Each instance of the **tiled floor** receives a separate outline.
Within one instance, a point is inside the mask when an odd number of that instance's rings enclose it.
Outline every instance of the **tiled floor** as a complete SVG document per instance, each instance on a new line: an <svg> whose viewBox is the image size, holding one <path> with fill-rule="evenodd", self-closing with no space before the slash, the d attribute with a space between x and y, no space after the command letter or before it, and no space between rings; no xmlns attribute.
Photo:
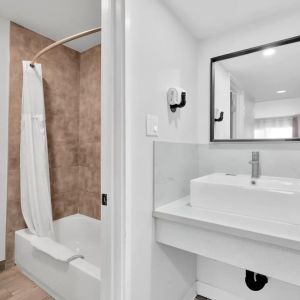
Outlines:
<svg viewBox="0 0 300 300"><path fill-rule="evenodd" d="M15 267L6 272L0 273L0 300L48 300L53 299L48 295L34 283L26 277Z"/></svg>

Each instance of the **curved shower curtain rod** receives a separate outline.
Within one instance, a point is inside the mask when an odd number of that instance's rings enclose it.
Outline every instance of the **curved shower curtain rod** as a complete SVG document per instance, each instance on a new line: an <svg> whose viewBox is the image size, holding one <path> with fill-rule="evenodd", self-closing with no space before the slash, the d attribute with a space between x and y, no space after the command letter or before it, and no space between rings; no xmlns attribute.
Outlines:
<svg viewBox="0 0 300 300"><path fill-rule="evenodd" d="M95 33L101 31L101 27L100 27L79 33L63 39L52 44L48 46L36 54L33 58L31 62L30 66L34 68L34 65L39 57L43 55L47 52L58 46L66 43L79 38Z"/></svg>

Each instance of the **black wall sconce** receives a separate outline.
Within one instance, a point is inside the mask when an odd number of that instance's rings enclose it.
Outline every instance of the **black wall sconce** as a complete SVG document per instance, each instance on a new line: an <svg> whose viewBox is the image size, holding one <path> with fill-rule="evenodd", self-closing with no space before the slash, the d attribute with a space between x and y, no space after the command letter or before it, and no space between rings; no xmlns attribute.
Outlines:
<svg viewBox="0 0 300 300"><path fill-rule="evenodd" d="M219 117L214 119L216 123L217 122L222 122L224 119L224 113L225 112L221 111Z"/></svg>
<svg viewBox="0 0 300 300"><path fill-rule="evenodd" d="M179 88L170 88L167 93L168 103L172 112L175 113L178 108L183 108L186 104L186 92L183 90Z"/></svg>

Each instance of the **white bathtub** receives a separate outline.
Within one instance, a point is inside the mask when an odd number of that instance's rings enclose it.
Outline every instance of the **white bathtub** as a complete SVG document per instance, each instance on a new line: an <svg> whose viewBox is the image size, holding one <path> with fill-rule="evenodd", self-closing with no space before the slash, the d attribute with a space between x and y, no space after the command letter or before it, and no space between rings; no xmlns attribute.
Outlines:
<svg viewBox="0 0 300 300"><path fill-rule="evenodd" d="M54 222L54 225L57 241L70 248L84 255L85 259L77 259L68 264L57 261L49 256L33 248L30 242L33 236L29 233L27 229L17 231L15 235L15 261L20 270L29 277L53 297L57 300L100 300L101 279L100 270L100 221L78 214L72 216L66 217Z"/></svg>

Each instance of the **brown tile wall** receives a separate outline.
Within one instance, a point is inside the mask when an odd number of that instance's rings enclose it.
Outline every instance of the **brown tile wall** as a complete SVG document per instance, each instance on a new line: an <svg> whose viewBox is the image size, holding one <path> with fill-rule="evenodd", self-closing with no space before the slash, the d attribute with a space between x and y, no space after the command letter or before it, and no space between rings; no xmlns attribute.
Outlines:
<svg viewBox="0 0 300 300"><path fill-rule="evenodd" d="M95 218L100 218L100 97L101 93L100 89L101 75L100 69L101 59L101 50L100 46L96 46L82 53L80 59L80 94L79 117L79 153L78 157L79 163L79 186L80 190L79 199L79 211L82 213Z"/></svg>
<svg viewBox="0 0 300 300"><path fill-rule="evenodd" d="M0 273L4 271L5 271L5 261L0 261Z"/></svg>
<svg viewBox="0 0 300 300"><path fill-rule="evenodd" d="M55 219L73 214L79 211L93 217L100 217L100 213L96 209L96 199L99 195L100 187L100 103L94 100L99 99L100 79L100 59L96 55L100 49L94 48L82 54L65 46L60 46L40 58L39 62L42 63L43 70L46 118L48 141L51 188L53 215ZM7 223L6 246L6 267L8 268L13 265L14 255L14 232L25 227L20 205L20 174L19 170L21 102L22 84L22 60L29 60L40 50L53 42L53 41L16 24L11 23L11 33L10 92L9 121L9 146ZM91 73L99 79L92 78ZM82 94L83 100L79 101ZM91 107L94 103L97 107ZM79 71L82 65L82 72Z"/></svg>

